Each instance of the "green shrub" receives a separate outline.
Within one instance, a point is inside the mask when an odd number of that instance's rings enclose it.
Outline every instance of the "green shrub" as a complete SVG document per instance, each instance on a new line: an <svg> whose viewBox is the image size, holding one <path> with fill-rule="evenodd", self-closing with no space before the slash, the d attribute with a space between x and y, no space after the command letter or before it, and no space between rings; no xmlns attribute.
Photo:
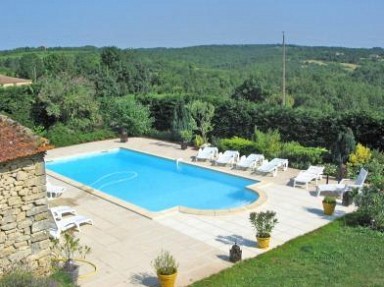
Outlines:
<svg viewBox="0 0 384 287"><path fill-rule="evenodd" d="M192 140L193 136L193 132L196 128L197 126L195 121L192 116L191 112L187 109L185 104L184 101L180 101L176 107L175 108L174 115L172 123L172 131L176 140L180 142L180 141L188 143Z"/></svg>
<svg viewBox="0 0 384 287"><path fill-rule="evenodd" d="M371 183L375 183L380 184L384 181L384 153L377 150L373 150L372 152L372 156L369 162L365 163L364 167L369 171L367 181Z"/></svg>
<svg viewBox="0 0 384 287"><path fill-rule="evenodd" d="M348 162L353 166L359 166L364 164L368 162L370 159L372 155L371 150L367 147L363 146L362 144L358 143L356 146L355 151L349 155L349 157Z"/></svg>
<svg viewBox="0 0 384 287"><path fill-rule="evenodd" d="M280 134L278 130L273 130L269 129L266 133L264 133L258 130L255 131L255 149L259 152L263 154L267 158L271 158L278 157L280 153L281 149L281 139Z"/></svg>
<svg viewBox="0 0 384 287"><path fill-rule="evenodd" d="M222 139L218 141L218 148L223 151L228 150L236 150L240 152L240 154L244 154L246 155L251 153L255 153L257 150L254 142L250 140L238 137L237 138L236 136L229 139Z"/></svg>
<svg viewBox="0 0 384 287"><path fill-rule="evenodd" d="M116 130L120 130L121 128L125 128L130 136L138 136L147 135L151 131L154 120L151 116L149 108L145 106L140 103L132 96L128 95L120 98L114 98L107 104L103 107L107 110L106 113L105 119L109 126Z"/></svg>
<svg viewBox="0 0 384 287"><path fill-rule="evenodd" d="M203 138L199 135L196 135L193 141L195 147L198 148L199 148L205 143Z"/></svg>
<svg viewBox="0 0 384 287"><path fill-rule="evenodd" d="M57 124L51 128L46 132L42 135L46 137L50 140L50 143L57 147L67 146L81 143L94 141L117 137L115 133L109 130L104 129L93 131L87 133L85 132L75 131L66 126L62 124Z"/></svg>
<svg viewBox="0 0 384 287"><path fill-rule="evenodd" d="M154 138L161 140L170 141L176 141L175 135L174 134L171 130L167 130L161 131L153 129L149 134L149 137Z"/></svg>
<svg viewBox="0 0 384 287"><path fill-rule="evenodd" d="M384 231L384 192L382 183L381 185L372 184L371 186L363 188L362 193L358 195L355 201L359 207L356 213L357 213L360 223L361 223L370 227L377 230Z"/></svg>
<svg viewBox="0 0 384 287"><path fill-rule="evenodd" d="M280 152L279 157L288 159L290 163L291 167L302 169L306 169L311 165L316 165L322 163L323 155L327 152L326 149L322 148L309 147L305 147L296 142L290 142L288 143L284 143Z"/></svg>
<svg viewBox="0 0 384 287"><path fill-rule="evenodd" d="M0 287L40 287L61 286L65 286L63 285L58 285L56 281L56 280L49 278L40 278L36 277L30 272L20 270L16 270L4 275L0 280ZM69 286L73 286L71 285L66 285Z"/></svg>

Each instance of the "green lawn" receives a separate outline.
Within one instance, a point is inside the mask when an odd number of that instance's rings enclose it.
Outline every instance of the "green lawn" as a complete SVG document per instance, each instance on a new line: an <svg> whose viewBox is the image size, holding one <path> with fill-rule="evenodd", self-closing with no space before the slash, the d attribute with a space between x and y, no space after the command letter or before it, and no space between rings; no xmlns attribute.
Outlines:
<svg viewBox="0 0 384 287"><path fill-rule="evenodd" d="M231 268L214 275L191 285L195 287L210 286L214 287L221 286L235 287L272 286L354 286L384 286L384 234L364 228L344 226L344 219L340 219L318 230L289 242L278 248L257 257L236 264Z"/></svg>

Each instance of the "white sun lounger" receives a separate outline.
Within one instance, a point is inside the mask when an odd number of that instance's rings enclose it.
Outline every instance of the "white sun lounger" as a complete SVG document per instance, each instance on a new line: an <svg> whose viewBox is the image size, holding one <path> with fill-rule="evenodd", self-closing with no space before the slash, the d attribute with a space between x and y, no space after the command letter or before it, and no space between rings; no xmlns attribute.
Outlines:
<svg viewBox="0 0 384 287"><path fill-rule="evenodd" d="M199 149L198 153L195 158L195 161L202 160L202 161L209 160L214 160L216 157L218 153L218 148L216 147L205 147Z"/></svg>
<svg viewBox="0 0 384 287"><path fill-rule="evenodd" d="M59 220L62 219L63 215L67 215L69 214L76 215L77 213L75 209L69 206L58 206L49 208L51 210L52 214L55 218Z"/></svg>
<svg viewBox="0 0 384 287"><path fill-rule="evenodd" d="M57 239L60 237L61 233L67 230L74 228L80 231L80 225L86 224L90 224L93 225L93 221L89 218L85 216L80 215L70 216L72 217L63 218L60 220L56 219L54 215L51 210L52 219L53 219L54 226L50 228L49 232L52 237Z"/></svg>
<svg viewBox="0 0 384 287"><path fill-rule="evenodd" d="M243 169L248 169L246 168L254 169L257 165L258 163L262 163L264 159L264 156L261 154L251 154L247 156L244 156L246 155L241 156L240 160L236 163L236 168Z"/></svg>
<svg viewBox="0 0 384 287"><path fill-rule="evenodd" d="M274 158L274 159L268 162L264 163L258 168L256 170L257 172L264 173L272 173L273 176L276 176L279 168L283 170L283 171L287 170L288 166L288 159L286 159Z"/></svg>
<svg viewBox="0 0 384 287"><path fill-rule="evenodd" d="M351 183L347 183L351 179L343 179L337 184L326 184L318 185L317 188L317 197L322 192L328 192L335 193L339 196L342 196L344 192L351 190L356 187L360 192L363 186L368 174L368 171L363 168L361 168L359 173L355 181Z"/></svg>
<svg viewBox="0 0 384 287"><path fill-rule="evenodd" d="M324 168L323 166L311 166L306 170L300 171L300 172L293 180L293 187L296 187L297 184L301 183L305 184L306 188L307 189L308 189L308 185L311 181L315 180L317 186L317 181L321 179L322 177L323 172Z"/></svg>
<svg viewBox="0 0 384 287"><path fill-rule="evenodd" d="M53 185L47 178L46 184L46 188L47 198L49 199L56 198L62 195L66 190L66 188L61 186Z"/></svg>
<svg viewBox="0 0 384 287"><path fill-rule="evenodd" d="M233 165L238 161L239 157L239 152L237 151L232 150L228 150L223 153L219 153L218 159L214 162L219 165L224 165L228 164L232 166Z"/></svg>

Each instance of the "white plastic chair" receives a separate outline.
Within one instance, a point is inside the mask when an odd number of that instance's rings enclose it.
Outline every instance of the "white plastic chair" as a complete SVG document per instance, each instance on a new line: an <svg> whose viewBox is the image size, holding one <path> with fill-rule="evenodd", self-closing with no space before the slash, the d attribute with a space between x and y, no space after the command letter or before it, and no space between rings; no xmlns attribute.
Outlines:
<svg viewBox="0 0 384 287"><path fill-rule="evenodd" d="M274 158L274 159L268 162L263 163L260 167L256 169L257 172L264 173L272 173L273 176L276 176L279 168L283 170L284 171L286 171L288 167L288 159L286 159Z"/></svg>
<svg viewBox="0 0 384 287"><path fill-rule="evenodd" d="M58 206L49 208L51 210L52 214L56 219L61 220L64 214L65 215L71 214L73 215L77 215L77 213L75 209L69 206Z"/></svg>
<svg viewBox="0 0 384 287"><path fill-rule="evenodd" d="M317 188L317 197L322 192L328 192L335 193L339 196L343 195L344 192L351 190L356 187L360 192L364 184L368 174L368 171L363 168L361 168L359 173L355 181L351 183L347 182L352 180L350 179L343 179L337 184L326 184L318 185Z"/></svg>
<svg viewBox="0 0 384 287"><path fill-rule="evenodd" d="M237 151L232 150L228 150L223 153L219 153L218 159L214 162L219 165L224 165L228 164L232 166L233 165L238 161L239 157L239 152Z"/></svg>
<svg viewBox="0 0 384 287"><path fill-rule="evenodd" d="M79 215L72 216L60 219L60 220L57 219L51 210L50 210L53 220L54 225L49 229L49 234L50 232L51 237L58 239L60 237L61 233L67 230L74 228L81 232L80 225L86 224L90 224L93 225L93 220L85 216Z"/></svg>
<svg viewBox="0 0 384 287"><path fill-rule="evenodd" d="M305 184L306 188L307 189L308 189L308 185L311 181L315 180L317 186L317 181L321 179L322 177L323 172L324 168L323 166L311 166L306 170L300 171L300 172L293 180L293 187L297 187L295 186L299 183L301 183Z"/></svg>
<svg viewBox="0 0 384 287"><path fill-rule="evenodd" d="M47 178L46 184L46 188L47 198L50 199L56 198L61 196L66 190L66 188L62 186L53 185Z"/></svg>
<svg viewBox="0 0 384 287"><path fill-rule="evenodd" d="M240 160L236 163L236 168L243 169L249 169L247 168L254 169L257 165L258 163L262 163L264 159L264 156L261 154L251 154L247 156L244 156L246 155L241 156Z"/></svg>
<svg viewBox="0 0 384 287"><path fill-rule="evenodd" d="M202 161L209 160L214 160L216 157L218 153L218 148L216 147L205 147L199 149L198 153L195 158L195 161L202 160Z"/></svg>

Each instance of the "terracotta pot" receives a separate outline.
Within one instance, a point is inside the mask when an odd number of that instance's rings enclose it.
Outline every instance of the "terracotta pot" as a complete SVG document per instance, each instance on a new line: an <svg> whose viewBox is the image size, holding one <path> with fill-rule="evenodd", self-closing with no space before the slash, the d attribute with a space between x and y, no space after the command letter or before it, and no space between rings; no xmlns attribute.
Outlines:
<svg viewBox="0 0 384 287"><path fill-rule="evenodd" d="M326 215L331 215L333 214L335 209L336 203L329 203L323 202L323 207L325 216Z"/></svg>
<svg viewBox="0 0 384 287"><path fill-rule="evenodd" d="M270 242L271 237L263 238L259 237L255 237L257 238L257 244L258 248L264 249L269 248Z"/></svg>
<svg viewBox="0 0 384 287"><path fill-rule="evenodd" d="M186 150L188 146L187 142L183 142L185 141L181 142L181 148L182 150Z"/></svg>
<svg viewBox="0 0 384 287"><path fill-rule="evenodd" d="M128 141L128 135L126 130L124 129L122 129L120 135L120 140L123 144L124 143Z"/></svg>
<svg viewBox="0 0 384 287"><path fill-rule="evenodd" d="M174 287L175 285L177 275L177 271L176 273L169 275L167 275L157 274L160 282L160 286L163 287Z"/></svg>

